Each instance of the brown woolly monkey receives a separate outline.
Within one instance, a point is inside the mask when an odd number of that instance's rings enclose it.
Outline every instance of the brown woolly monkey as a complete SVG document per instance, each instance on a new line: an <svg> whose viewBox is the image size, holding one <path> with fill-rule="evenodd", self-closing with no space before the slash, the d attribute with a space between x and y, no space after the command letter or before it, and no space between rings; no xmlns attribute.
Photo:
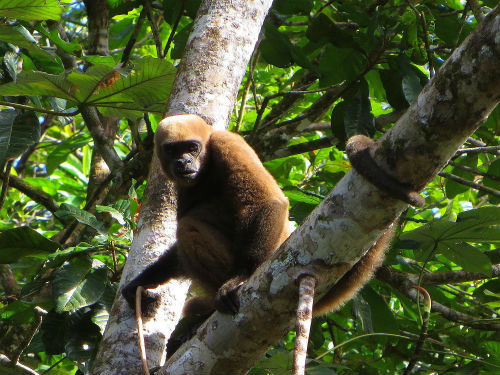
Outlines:
<svg viewBox="0 0 500 375"><path fill-rule="evenodd" d="M160 123L155 136L155 149L163 170L177 188L177 242L156 261L149 266L121 291L130 306L134 306L136 287L152 288L173 278L187 277L193 280L204 292L205 296L192 298L186 302L183 312L184 316L195 314L205 315L217 310L226 313L236 313L240 306L235 292L258 266L270 256L288 236L288 200L270 174L264 167L251 147L238 135L224 131L215 131L200 117L193 115L179 115L166 118ZM171 342L168 349L170 356L180 343ZM152 300L144 295L143 304L146 311Z"/></svg>
<svg viewBox="0 0 500 375"><path fill-rule="evenodd" d="M221 312L235 314L240 307L236 292L241 285L288 237L288 201L272 176L268 173L251 147L238 135L225 131L215 131L200 117L193 115L178 115L166 118L160 123L155 136L155 149L163 170L169 179L174 182L177 190L177 242L156 261L123 288L122 293L132 308L135 303L136 287L153 288L173 278L190 278L205 292L204 296L191 298L184 306L183 316L199 315L205 318L216 309ZM390 241L391 231L387 231L367 253L314 308L315 315L334 310L351 297L372 277L374 269L381 263L385 249ZM361 152L371 147L371 139L364 137L349 154L354 155L354 168L372 168L370 155ZM193 324L168 342L167 351L170 357L180 344L192 335L200 321L195 319ZM141 300L146 312L153 299L146 294ZM368 176L369 180L384 189L384 184Z"/></svg>

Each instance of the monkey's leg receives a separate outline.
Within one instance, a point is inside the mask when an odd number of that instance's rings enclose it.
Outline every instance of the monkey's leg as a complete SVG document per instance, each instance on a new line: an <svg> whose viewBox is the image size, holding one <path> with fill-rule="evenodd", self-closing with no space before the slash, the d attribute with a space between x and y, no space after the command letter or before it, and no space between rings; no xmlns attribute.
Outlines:
<svg viewBox="0 0 500 375"><path fill-rule="evenodd" d="M376 147L375 141L363 135L355 135L349 139L346 146L346 150L351 164L358 173L371 183L394 198L401 200L413 206L422 207L425 203L425 199L409 184L401 182L389 174L383 169L377 165L370 152Z"/></svg>
<svg viewBox="0 0 500 375"><path fill-rule="evenodd" d="M167 359L171 357L183 343L192 338L202 323L215 311L214 306L213 297L207 296L201 296L197 297L193 297L186 302L183 311L183 317L172 333L167 343L166 350L167 348Z"/></svg>
<svg viewBox="0 0 500 375"><path fill-rule="evenodd" d="M287 218L288 202L275 199L266 201L256 207L250 207L251 212L246 212L242 215L248 219L241 221L241 227L237 231L233 248L235 259L234 275L224 283L217 292L215 300L215 306L219 312L235 314L239 311L239 301L237 297L237 291L241 286L255 270L261 264L277 249L286 238L288 234L288 223Z"/></svg>
<svg viewBox="0 0 500 375"><path fill-rule="evenodd" d="M203 220L202 210L198 210L184 217L179 221L177 233L179 252L179 260L183 269L185 269L187 275L194 280L209 294L215 294L215 292L231 275L231 271L234 266L234 258L231 252L230 241L227 236L214 226L208 223Z"/></svg>

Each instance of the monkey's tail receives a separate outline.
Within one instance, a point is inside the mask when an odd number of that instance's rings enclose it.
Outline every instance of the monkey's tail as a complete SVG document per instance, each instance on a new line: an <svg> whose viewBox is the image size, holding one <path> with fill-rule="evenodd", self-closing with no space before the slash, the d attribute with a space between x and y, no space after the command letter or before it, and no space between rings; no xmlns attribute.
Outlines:
<svg viewBox="0 0 500 375"><path fill-rule="evenodd" d="M377 268L382 264L384 257L385 251L389 246L394 234L395 224L392 224L381 236L377 241L367 252L335 285L325 296L315 303L313 313L314 316L325 314L325 313L335 311L354 296L372 277Z"/></svg>

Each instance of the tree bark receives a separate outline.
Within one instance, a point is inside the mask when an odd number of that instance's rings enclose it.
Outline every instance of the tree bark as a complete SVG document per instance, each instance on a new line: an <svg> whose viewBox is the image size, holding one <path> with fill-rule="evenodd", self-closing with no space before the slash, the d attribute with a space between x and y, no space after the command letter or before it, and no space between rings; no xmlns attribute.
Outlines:
<svg viewBox="0 0 500 375"><path fill-rule="evenodd" d="M166 110L166 115L186 113L197 114L219 129L227 128L236 99L238 89L264 20L272 1L224 0L204 0L201 5L174 83ZM173 244L175 237L175 198L172 187L161 173L158 160L154 157L138 225L121 281L120 288ZM101 346L94 365L93 374L131 374L142 373L137 342L134 314L119 295L115 300ZM165 345L179 318L189 284L184 281L172 281L154 290L161 298L161 304L155 316L144 322L144 330L149 366L162 365L165 354Z"/></svg>
<svg viewBox="0 0 500 375"><path fill-rule="evenodd" d="M272 344L293 326L298 287L295 281L303 274L314 275L318 281L316 296L320 299L364 253L394 219L406 208L406 204L386 195L367 182L356 171L351 171L340 181L329 195L268 261L262 265L240 291L241 310L235 317L216 313L201 326L196 336L179 349L159 373L164 374L239 374L247 372ZM454 153L500 101L500 7L496 7L462 44L447 61L393 128L380 141L374 155L379 164L399 179L422 189L431 181Z"/></svg>

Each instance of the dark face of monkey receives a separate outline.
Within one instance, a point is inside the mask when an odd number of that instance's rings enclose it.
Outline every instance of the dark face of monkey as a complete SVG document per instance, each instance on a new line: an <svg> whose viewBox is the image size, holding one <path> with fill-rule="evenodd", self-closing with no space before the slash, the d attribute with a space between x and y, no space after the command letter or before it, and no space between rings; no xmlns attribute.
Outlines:
<svg viewBox="0 0 500 375"><path fill-rule="evenodd" d="M183 141L166 141L158 146L158 152L162 167L166 174L178 185L183 186L187 186L196 182L203 167L205 156L205 152L200 141L196 140L185 140Z"/></svg>

